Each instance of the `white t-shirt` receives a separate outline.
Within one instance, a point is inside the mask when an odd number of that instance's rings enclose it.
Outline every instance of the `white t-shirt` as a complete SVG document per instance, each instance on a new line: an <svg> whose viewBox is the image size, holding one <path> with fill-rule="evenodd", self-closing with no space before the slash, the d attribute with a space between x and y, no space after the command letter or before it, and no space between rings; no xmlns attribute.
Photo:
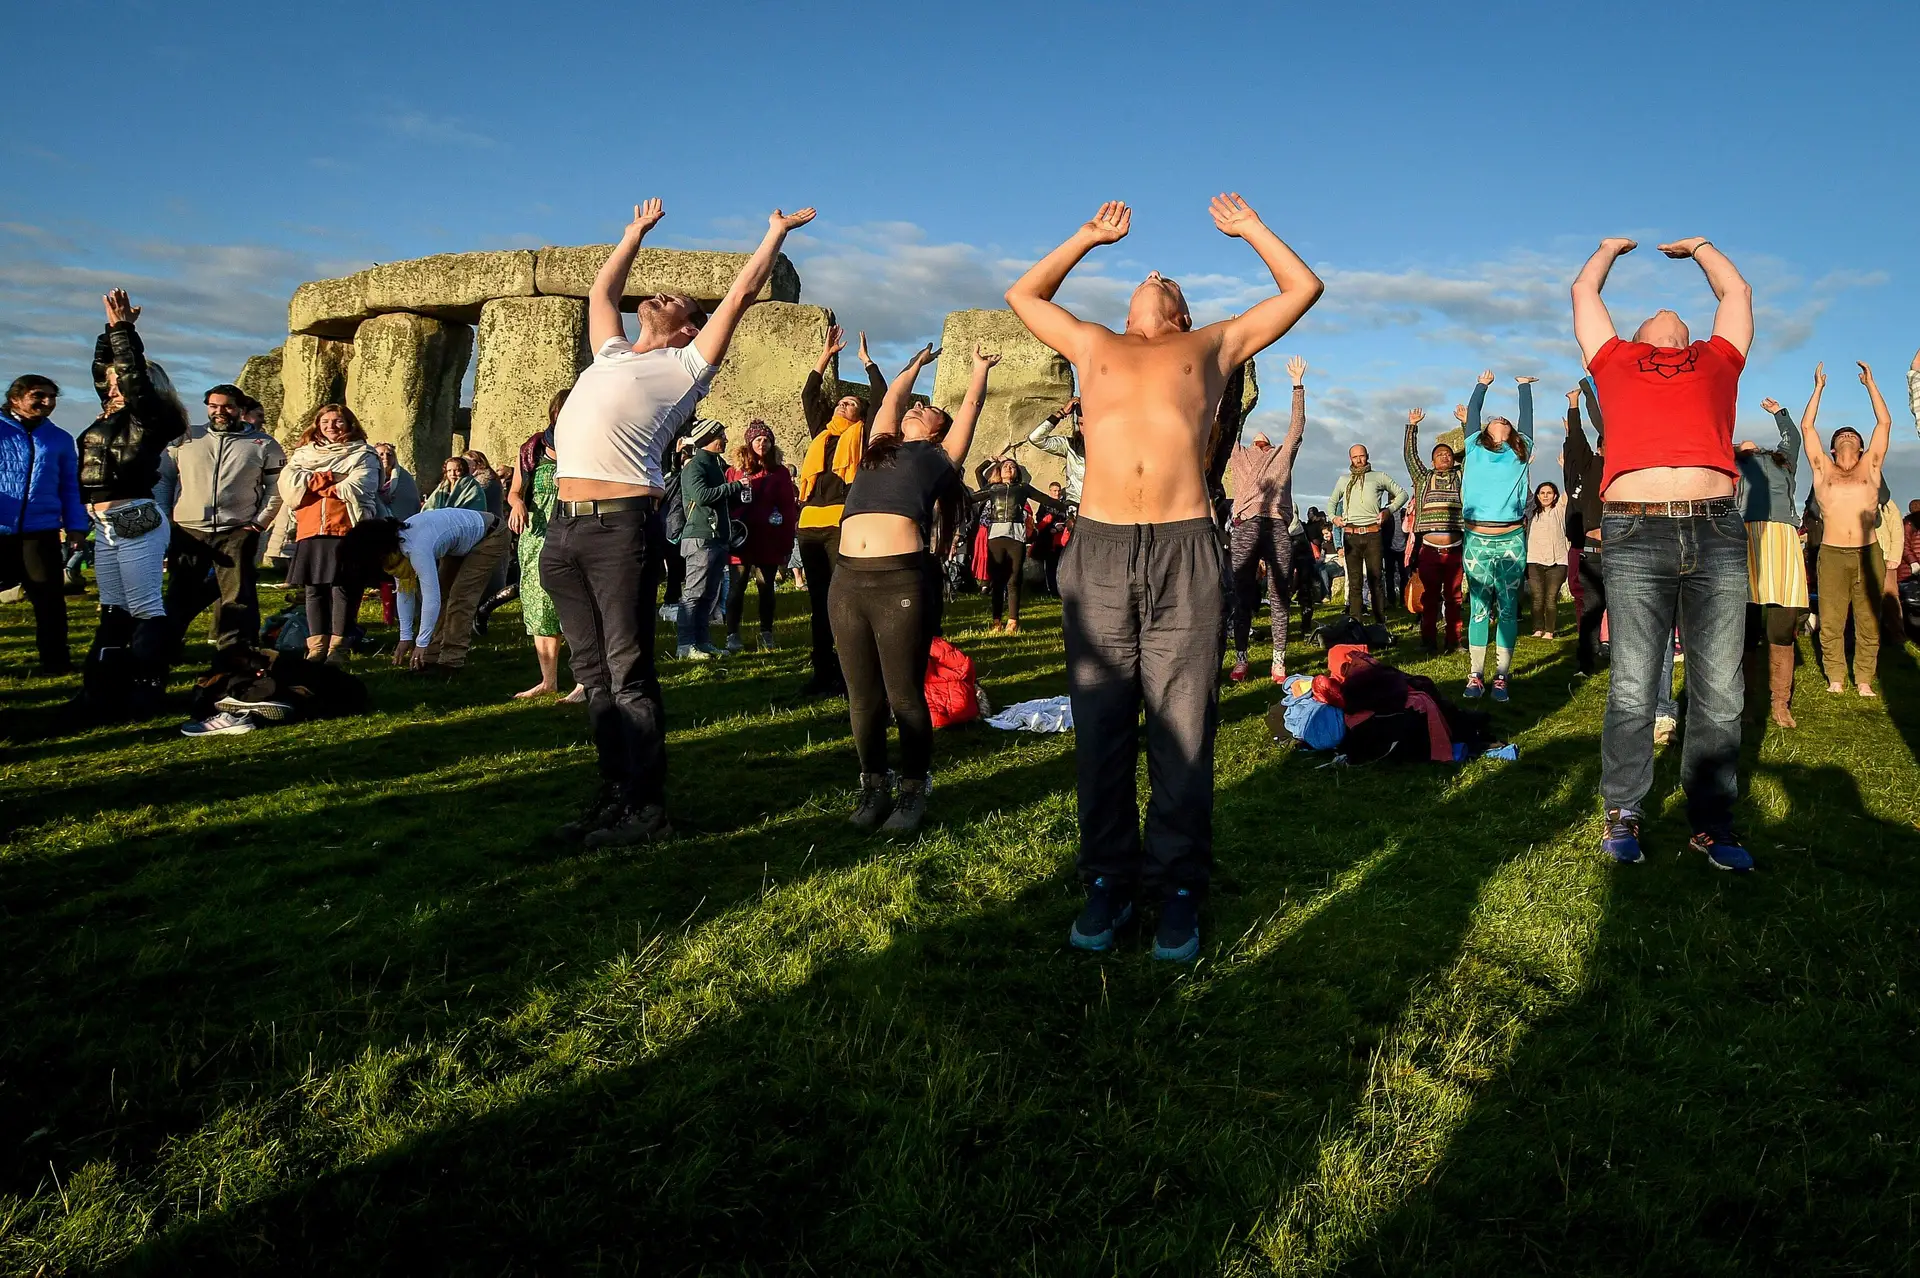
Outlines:
<svg viewBox="0 0 1920 1278"><path fill-rule="evenodd" d="M636 352L623 337L609 339L577 379L556 423L557 479L587 479L664 488L661 458L708 390L717 370L692 346Z"/></svg>
<svg viewBox="0 0 1920 1278"><path fill-rule="evenodd" d="M401 524L400 546L419 581L419 596L403 590L396 593L403 641L411 637L418 648L430 646L442 607L438 561L448 555L465 556L484 538L493 517L470 509L450 507L419 512ZM419 609L418 627L413 626L412 612L415 604Z"/></svg>

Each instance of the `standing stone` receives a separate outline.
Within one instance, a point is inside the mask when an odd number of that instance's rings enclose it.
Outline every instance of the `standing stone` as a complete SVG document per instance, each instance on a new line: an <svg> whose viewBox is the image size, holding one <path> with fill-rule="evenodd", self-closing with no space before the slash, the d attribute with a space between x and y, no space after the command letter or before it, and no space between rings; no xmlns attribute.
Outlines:
<svg viewBox="0 0 1920 1278"><path fill-rule="evenodd" d="M264 429L271 435L277 435L283 399L282 370L283 347L277 347L268 353L250 357L234 382L241 390L260 402L265 416Z"/></svg>
<svg viewBox="0 0 1920 1278"><path fill-rule="evenodd" d="M1033 336L1011 310L968 310L947 314L932 397L933 404L950 413L958 410L970 381L975 341L1002 357L990 376L986 401L979 419L965 473L970 485L976 463L1016 442L1023 444L1033 427L1075 394L1070 363ZM1064 479L1064 462L1029 446L1021 448L1017 457L1033 475L1034 486L1044 491L1046 484Z"/></svg>
<svg viewBox="0 0 1920 1278"><path fill-rule="evenodd" d="M368 318L357 329L347 381L347 401L372 442L389 441L395 445L400 463L419 476L432 477L449 454L453 408L445 403L448 367L465 345L456 330L463 327L424 316L398 312ZM452 379L455 388L464 372L463 361Z"/></svg>
<svg viewBox="0 0 1920 1278"><path fill-rule="evenodd" d="M291 449L296 438L311 424L314 413L321 405L332 402L346 403L347 373L354 349L354 343L294 333L281 348L281 375L282 391L277 438Z"/></svg>
<svg viewBox="0 0 1920 1278"><path fill-rule="evenodd" d="M745 425L757 418L771 426L787 460L796 466L804 455L809 440L802 401L803 386L815 365L833 320L832 313L822 308L794 303L762 302L747 308L708 395L696 411L699 416L722 422L728 428L730 447L740 441Z"/></svg>
<svg viewBox="0 0 1920 1278"><path fill-rule="evenodd" d="M569 388L589 361L585 302L570 297L515 297L490 301L481 309L478 332L478 355L471 418L471 443L498 465L514 454L525 439L547 425L547 406L558 391Z"/></svg>

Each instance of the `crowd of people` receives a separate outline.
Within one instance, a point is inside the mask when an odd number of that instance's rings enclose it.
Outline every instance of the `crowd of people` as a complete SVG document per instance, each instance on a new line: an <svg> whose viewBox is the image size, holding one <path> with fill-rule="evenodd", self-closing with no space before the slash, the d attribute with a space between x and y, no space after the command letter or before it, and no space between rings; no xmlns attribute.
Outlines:
<svg viewBox="0 0 1920 1278"><path fill-rule="evenodd" d="M280 556L304 607L277 619L272 646L314 668L339 670L368 643L359 619L365 592L379 591L396 662L424 675L456 676L493 609L517 597L540 677L517 697L560 696L567 664L597 753L600 788L559 837L600 849L668 837L667 752L656 608L675 624L674 659L706 663L741 653L749 592L757 595L757 649L774 649L778 584L803 583L810 617L809 697L845 695L859 776L851 821L858 829L910 835L928 818L934 735L924 683L953 590L984 589L995 630L1018 632L1027 582L1059 597L1076 746L1082 910L1068 932L1074 947L1104 951L1140 907L1155 907L1154 956L1191 959L1212 867L1213 746L1222 681L1249 678L1257 600L1266 594L1272 680L1285 681L1292 606L1306 631L1343 576L1347 626L1413 615L1426 651L1467 655L1460 695L1509 700L1525 589L1532 638L1557 637L1562 590L1572 593L1579 673L1612 666L1601 748L1602 852L1637 863L1656 743L1675 734L1674 660L1687 663L1681 774L1694 848L1720 869L1752 868L1733 823L1747 656L1763 652L1773 722L1789 729L1797 636L1815 628L1828 689L1872 698L1882 625L1901 626L1896 584L1920 565L1920 503L1903 519L1881 478L1892 421L1869 366L1859 365L1875 426L1818 435L1824 366L1799 419L1769 397L1779 439L1734 443L1735 405L1754 325L1751 289L1725 254L1704 238L1659 246L1701 270L1717 304L1708 340L1663 309L1622 339L1601 296L1612 265L1635 244L1606 239L1572 283L1572 322L1588 375L1569 392L1557 479L1536 479L1535 376L1515 377L1516 416L1487 413L1495 372L1483 372L1454 413L1461 439L1422 448L1423 407L1405 418L1405 487L1356 443L1323 511L1295 507L1293 474L1309 424L1305 360L1288 360L1292 399L1285 436L1240 435L1240 370L1305 316L1324 285L1237 194L1209 207L1216 228L1253 248L1273 277L1274 293L1226 321L1196 327L1179 283L1153 272L1133 291L1121 332L1077 318L1054 297L1085 256L1128 235L1131 210L1111 202L1020 278L1005 299L1034 336L1072 363L1079 391L1019 444L1060 460L1064 481L1038 488L1014 446L966 465L998 352L975 347L965 396L952 414L913 394L917 378L942 353L926 345L889 378L858 339L866 388L829 397L828 375L847 340L833 327L802 390L809 444L793 467L765 422L745 422L730 454L728 425L697 414L744 313L810 209L773 213L758 247L713 311L678 293L642 299L629 337L620 298L641 243L665 213L656 199L639 206L587 296L591 361L505 467L472 450L447 459L428 493L344 403L316 409L288 452L263 427L261 405L229 383L209 388L196 424L139 336L140 307L113 290L92 365L100 413L76 438L52 425L61 389L43 375L14 379L0 421L0 578L20 585L32 607L41 671L71 674L66 595L75 562L90 549L100 606L77 701L101 716L150 717L203 611L217 659L258 679L262 631L259 566ZM189 735L251 731L274 702L226 698ZM1135 782L1144 716L1149 786L1143 815ZM1908 391L1920 427L1920 355Z"/></svg>

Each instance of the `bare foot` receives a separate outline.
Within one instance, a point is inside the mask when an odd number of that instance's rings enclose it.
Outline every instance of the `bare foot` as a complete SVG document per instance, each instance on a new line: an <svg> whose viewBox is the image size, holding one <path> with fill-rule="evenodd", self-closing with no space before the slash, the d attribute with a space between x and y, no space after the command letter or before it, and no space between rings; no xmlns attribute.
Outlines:
<svg viewBox="0 0 1920 1278"><path fill-rule="evenodd" d="M1858 694L1862 697L1869 698L1877 698L1877 693L1875 693L1869 684L1861 683L1857 685Z"/></svg>
<svg viewBox="0 0 1920 1278"><path fill-rule="evenodd" d="M543 682L521 692L514 694L514 699L526 699L558 693L557 686Z"/></svg>
<svg viewBox="0 0 1920 1278"><path fill-rule="evenodd" d="M1843 693L1844 689L1842 684L1839 681L1829 682L1828 688L1829 694L1838 694Z"/></svg>
<svg viewBox="0 0 1920 1278"><path fill-rule="evenodd" d="M562 703L575 704L586 702L587 696L584 685L576 684L574 688L561 699Z"/></svg>
<svg viewBox="0 0 1920 1278"><path fill-rule="evenodd" d="M1796 728L1797 724L1787 707L1777 706L1772 709L1772 719L1777 725L1788 728Z"/></svg>

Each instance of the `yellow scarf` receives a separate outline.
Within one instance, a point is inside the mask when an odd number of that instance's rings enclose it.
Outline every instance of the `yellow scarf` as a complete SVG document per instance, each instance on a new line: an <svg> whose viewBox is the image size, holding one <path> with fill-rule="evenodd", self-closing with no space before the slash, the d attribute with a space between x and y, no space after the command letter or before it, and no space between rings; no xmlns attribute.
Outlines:
<svg viewBox="0 0 1920 1278"><path fill-rule="evenodd" d="M849 487L856 476L864 450L864 424L837 415L811 440L800 471L799 482L799 498L804 504L813 492L820 477L830 469ZM807 506L801 511L799 524L801 528L836 525L840 519L841 505ZM829 466L828 448L832 447L832 460Z"/></svg>
<svg viewBox="0 0 1920 1278"><path fill-rule="evenodd" d="M396 552L385 557L383 567L394 579L398 590L411 594L417 594L419 590L418 579L410 560L403 552Z"/></svg>

